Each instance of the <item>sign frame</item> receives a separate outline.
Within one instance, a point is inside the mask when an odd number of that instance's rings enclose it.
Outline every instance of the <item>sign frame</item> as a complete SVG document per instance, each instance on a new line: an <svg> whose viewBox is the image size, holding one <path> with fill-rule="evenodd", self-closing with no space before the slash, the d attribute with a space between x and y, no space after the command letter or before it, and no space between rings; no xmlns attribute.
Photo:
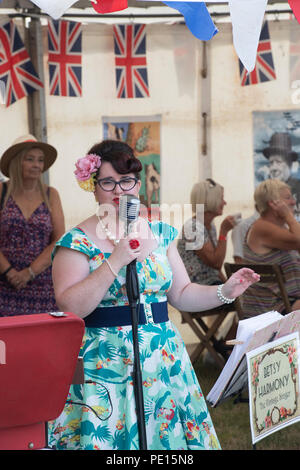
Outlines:
<svg viewBox="0 0 300 470"><path fill-rule="evenodd" d="M296 422L300 421L300 405L299 398L300 382L299 369L300 351L299 334L297 330L296 332L273 341L251 351L246 354L247 360L248 376L249 406L250 424L252 440L253 444L275 432Z"/></svg>

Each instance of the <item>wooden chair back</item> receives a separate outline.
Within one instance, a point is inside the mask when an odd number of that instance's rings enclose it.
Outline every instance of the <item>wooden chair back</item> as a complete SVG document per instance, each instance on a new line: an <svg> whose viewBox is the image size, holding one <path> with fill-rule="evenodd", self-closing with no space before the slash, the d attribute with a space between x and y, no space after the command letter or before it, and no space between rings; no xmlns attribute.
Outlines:
<svg viewBox="0 0 300 470"><path fill-rule="evenodd" d="M285 307L286 312L288 313L292 311L291 304L286 290L285 285L284 275L282 269L279 265L275 264L243 264L229 263L224 263L224 267L227 277L229 277L235 272L240 269L244 267L250 268L260 275L261 282L268 283L277 283L279 287L280 291ZM240 319L244 318L241 302L239 299L236 299L235 304Z"/></svg>

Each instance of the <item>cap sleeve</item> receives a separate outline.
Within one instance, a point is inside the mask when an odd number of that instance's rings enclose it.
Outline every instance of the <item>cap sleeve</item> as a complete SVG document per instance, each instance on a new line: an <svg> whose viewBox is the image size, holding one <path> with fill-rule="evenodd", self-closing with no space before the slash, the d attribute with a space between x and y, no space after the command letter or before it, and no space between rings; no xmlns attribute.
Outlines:
<svg viewBox="0 0 300 470"><path fill-rule="evenodd" d="M165 246L163 247L168 248L172 241L176 238L178 234L178 230L174 227L166 223L160 221L158 222L154 222L149 225L151 225L151 229L153 233L159 240L160 245Z"/></svg>
<svg viewBox="0 0 300 470"><path fill-rule="evenodd" d="M74 228L64 234L57 242L52 252L52 261L56 254L59 247L65 247L73 250L78 251L86 255L90 258L92 255L93 250L93 246L87 238L85 234L81 230Z"/></svg>

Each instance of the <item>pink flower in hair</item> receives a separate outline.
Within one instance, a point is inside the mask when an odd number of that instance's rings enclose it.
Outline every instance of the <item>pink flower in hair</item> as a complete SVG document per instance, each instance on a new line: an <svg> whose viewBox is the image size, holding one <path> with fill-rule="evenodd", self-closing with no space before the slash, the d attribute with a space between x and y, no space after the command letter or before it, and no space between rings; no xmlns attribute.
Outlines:
<svg viewBox="0 0 300 470"><path fill-rule="evenodd" d="M76 169L74 172L78 183L83 190L94 192L95 190L95 184L94 179L97 171L101 165L101 159L98 155L94 154L89 154L84 157L78 159L75 165Z"/></svg>

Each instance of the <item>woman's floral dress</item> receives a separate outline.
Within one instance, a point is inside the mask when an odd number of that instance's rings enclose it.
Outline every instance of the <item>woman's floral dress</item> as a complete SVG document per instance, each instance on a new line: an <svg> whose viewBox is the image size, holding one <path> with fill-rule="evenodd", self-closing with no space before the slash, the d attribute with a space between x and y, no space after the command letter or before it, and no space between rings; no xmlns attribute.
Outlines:
<svg viewBox="0 0 300 470"><path fill-rule="evenodd" d="M176 229L160 221L149 224L158 242L158 248L152 252L146 260L141 263L137 262L141 297L148 323L138 326L140 358L143 388L147 445L148 450L170 450L189 449L193 450L216 449L220 447L203 395L183 342L177 329L169 320L158 324L153 323L152 311L150 304L154 302L165 302L172 282L172 272L166 255L169 244L177 235ZM133 370L133 354L131 325L122 327L86 328L80 355L84 357L85 385L71 385L67 402L63 411L57 419L49 424L49 444L59 449L104 450L139 450L139 439L135 408L134 389L132 374ZM78 228L74 228L65 234L57 244L84 253L89 257L90 272L99 267L110 254L101 252L91 240ZM126 267L123 267L99 306L104 307L128 305L125 286Z"/></svg>
<svg viewBox="0 0 300 470"><path fill-rule="evenodd" d="M38 206L28 219L25 218L21 210L12 197L10 196L4 208L0 213L0 250L12 266L19 271L29 266L42 252L51 242L51 238L53 230L50 212L45 203L43 202ZM17 290L5 279L0 279L0 317L7 316L25 315L39 313L44 313L58 310L56 303L52 281L52 276L51 265L33 279L23 289Z"/></svg>

